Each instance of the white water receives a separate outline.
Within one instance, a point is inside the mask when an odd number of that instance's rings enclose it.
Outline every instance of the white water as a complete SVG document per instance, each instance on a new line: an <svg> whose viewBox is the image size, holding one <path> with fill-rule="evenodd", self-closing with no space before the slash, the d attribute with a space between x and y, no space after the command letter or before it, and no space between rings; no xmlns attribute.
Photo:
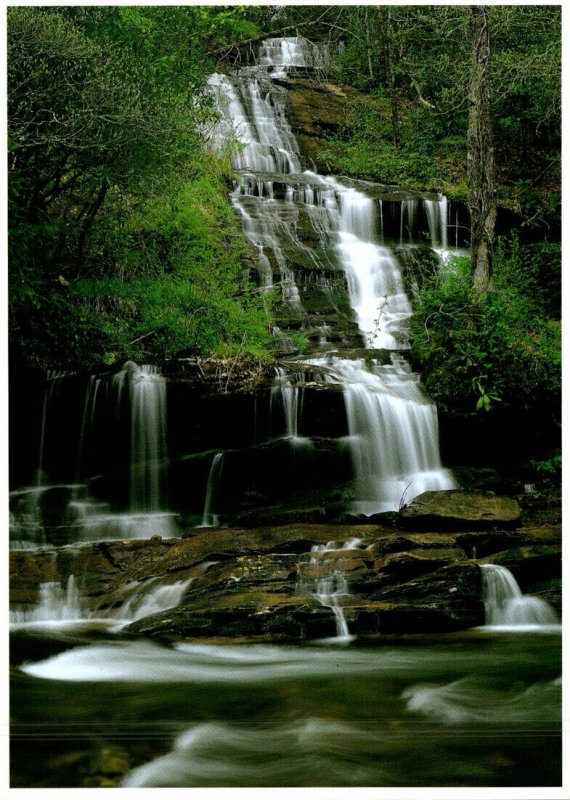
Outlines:
<svg viewBox="0 0 570 800"><path fill-rule="evenodd" d="M44 453L55 378L62 376L50 374L44 402L40 442L40 485L11 493L10 537L12 549L30 549L46 544L42 506L44 493L63 489L68 495L65 515L57 527L64 543L124 539L145 539L157 535L170 538L176 534L176 515L164 509L166 497L164 473L167 455L166 430L166 382L158 367L126 362L121 370L113 376L91 376L87 384L78 445L74 484L62 485L45 482ZM128 511L117 511L105 503L90 496L86 481L89 477L88 453L93 445L100 446L97 436L114 434L100 434L96 421L121 421L124 413L130 414L130 491Z"/></svg>
<svg viewBox="0 0 570 800"><path fill-rule="evenodd" d="M259 252L259 268L262 285L271 286L274 265L280 271L285 302L302 313L302 299L284 253L279 244L279 230L302 247L295 229L300 206L304 207L318 240L333 245L340 265L345 274L350 303L367 348L401 351L408 347L407 324L412 312L404 287L400 268L394 252L382 243L382 204L331 176L324 177L302 167L298 145L285 116L283 90L270 81L271 70L307 67L308 44L297 38L267 40L260 49L258 67L245 69L235 78L214 74L209 81L223 119L211 132L212 143L221 151L230 147L233 140L240 144L233 154L234 167L243 173L232 200L243 218L245 234ZM456 488L452 474L442 468L439 453L437 414L435 406L427 399L407 362L393 351L390 364L367 367L363 362L337 357L312 362L326 365L344 392L357 490L354 511L365 514L393 510L423 491ZM447 199L441 195L437 200L423 199L432 247L447 252ZM281 369L273 393L280 391L286 420L286 436L294 442L298 439L298 390ZM400 240L412 240L419 200L402 200ZM274 179L286 173L288 184L284 202L274 199Z"/></svg>
<svg viewBox="0 0 570 800"><path fill-rule="evenodd" d="M398 674L405 671L417 674L428 667L444 669L448 663L448 656L427 648L383 649L381 659L376 650L367 650L335 648L330 649L308 645L302 648L284 645L250 645L181 643L171 648L148 641L117 641L74 648L34 663L25 664L20 668L27 674L50 680L97 682L114 681L152 683L172 682L210 684L251 684L310 676L315 678L376 673L380 675ZM480 658L476 651L464 654L464 669L476 669Z"/></svg>
<svg viewBox="0 0 570 800"><path fill-rule="evenodd" d="M350 636L348 625L342 608L339 604L339 598L345 595L349 594L348 586L345 578L339 570L335 570L333 574L327 577L319 579L316 584L316 590L313 595L323 606L331 609L335 617L336 631L336 641L350 641L353 637Z"/></svg>
<svg viewBox="0 0 570 800"><path fill-rule="evenodd" d="M290 440L294 444L299 444L306 443L307 440L299 436L298 431L300 412L302 404L300 401L300 394L301 390L295 385L283 368L279 367L276 370L276 374L274 385L271 390L270 403L270 413L272 413L275 406L275 399L279 398L283 409L285 428L284 438Z"/></svg>
<svg viewBox="0 0 570 800"><path fill-rule="evenodd" d="M127 624L133 621L142 619L176 607L179 605L184 595L192 584L193 579L178 581L171 583L159 583L158 579L153 578L136 585L128 598L116 611L112 612L112 619L119 621L123 621Z"/></svg>
<svg viewBox="0 0 570 800"><path fill-rule="evenodd" d="M85 606L81 601L79 591L73 575L68 578L66 589L63 588L60 582L47 582L40 584L38 605L30 611L24 611L16 609L10 611L10 624L18 626L40 623L47 623L66 622L83 619L85 615Z"/></svg>
<svg viewBox="0 0 570 800"><path fill-rule="evenodd" d="M318 565L328 573L312 579L303 577L303 564L298 564L298 577L296 590L298 594L309 595L315 598L322 606L330 609L335 617L336 637L324 641L328 643L332 642L341 644L348 643L355 638L350 633L347 621L341 603L343 598L350 594L348 583L341 569L338 568L338 560L327 558L327 554L334 552L351 550L360 548L362 544L361 539L353 538L344 543L339 547L335 541L331 541L324 545L314 545L311 549L312 555L309 564L313 566ZM351 557L347 553L347 558Z"/></svg>
<svg viewBox="0 0 570 800"><path fill-rule="evenodd" d="M38 603L35 608L28 610L14 609L10 610L10 628L15 629L28 628L61 627L96 624L104 624L114 629L123 627L134 621L177 607L194 579L190 579L168 583L162 583L155 577L139 583L128 584L121 590L122 600L119 605L111 609L100 609L90 610L86 599L82 597L74 575L70 575L64 590L60 582L48 582L40 584Z"/></svg>
<svg viewBox="0 0 570 800"><path fill-rule="evenodd" d="M224 461L224 452L216 454L213 458L208 478L202 520L200 527L215 527L219 525L219 515L214 511L216 498L218 492Z"/></svg>
<svg viewBox="0 0 570 800"><path fill-rule="evenodd" d="M158 367L149 365L138 367L132 365L130 377L131 407L131 511L157 512L160 508L164 493L162 470L162 462L166 457L166 382Z"/></svg>
<svg viewBox="0 0 570 800"><path fill-rule="evenodd" d="M523 595L517 582L512 573L504 567L492 564L482 564L481 568L483 572L486 627L502 630L527 630L531 629L559 631L560 627L560 621L556 612L547 602L535 596Z"/></svg>
<svg viewBox="0 0 570 800"><path fill-rule="evenodd" d="M348 360L333 356L322 359L312 359L311 363L329 368L327 380L340 382L344 387L349 433L349 444L358 485L358 499L353 506L356 513L370 514L397 509L422 492L455 488L456 484L452 474L442 467L439 452L437 413L435 405L424 395L417 375L412 372L408 363L400 354L392 353L390 363L382 365L373 360L370 371L362 360Z"/></svg>
<svg viewBox="0 0 570 800"><path fill-rule="evenodd" d="M416 684L406 689L402 694L402 699L407 701L406 706L407 711L451 725L492 723L499 724L518 722L536 722L551 715L552 705L560 702L561 686L560 679L535 684L510 696L503 689L490 692L488 687L481 685L475 677L467 677L445 684Z"/></svg>
<svg viewBox="0 0 570 800"><path fill-rule="evenodd" d="M92 378L87 388L79 446L78 472L81 468L82 454L88 447L93 435L95 417L100 413L120 419L127 399L130 418L130 509L126 512L115 512L106 505L88 496L74 497L69 504L70 522L79 529L79 539L89 541L127 539L147 539L153 536L172 537L176 532L175 515L165 510L165 485L164 472L167 455L166 430L167 421L166 400L166 381L157 366L136 364L128 360L121 370L110 378L101 376Z"/></svg>

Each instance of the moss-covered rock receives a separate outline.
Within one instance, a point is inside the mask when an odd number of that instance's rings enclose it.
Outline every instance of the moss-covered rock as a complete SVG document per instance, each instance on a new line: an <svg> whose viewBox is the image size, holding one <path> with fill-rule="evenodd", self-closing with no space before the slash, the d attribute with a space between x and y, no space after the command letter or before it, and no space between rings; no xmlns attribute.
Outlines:
<svg viewBox="0 0 570 800"><path fill-rule="evenodd" d="M460 490L430 491L417 496L401 513L402 526L406 528L420 530L487 529L495 527L515 527L520 518L520 508L516 499L496 495L491 492L467 492Z"/></svg>

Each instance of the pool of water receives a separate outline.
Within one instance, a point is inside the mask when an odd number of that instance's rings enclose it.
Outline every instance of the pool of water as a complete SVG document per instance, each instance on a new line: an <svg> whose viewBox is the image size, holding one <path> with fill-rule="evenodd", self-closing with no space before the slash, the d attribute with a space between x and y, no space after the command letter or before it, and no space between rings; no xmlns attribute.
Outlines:
<svg viewBox="0 0 570 800"><path fill-rule="evenodd" d="M59 629L22 629L12 633L11 652L11 783L13 787L125 786L130 787L463 786L559 786L561 782L561 643L559 633L519 633L476 631L456 635L392 637L339 645L328 643L294 646L220 642L184 642L170 647L108 631L102 625L67 627Z"/></svg>

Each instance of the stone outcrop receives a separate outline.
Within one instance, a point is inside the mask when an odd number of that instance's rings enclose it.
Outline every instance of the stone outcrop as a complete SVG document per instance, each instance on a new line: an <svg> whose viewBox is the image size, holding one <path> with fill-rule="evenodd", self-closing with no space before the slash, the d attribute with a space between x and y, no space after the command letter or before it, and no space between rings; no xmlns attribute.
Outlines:
<svg viewBox="0 0 570 800"><path fill-rule="evenodd" d="M290 78L276 81L287 88L288 119L295 134L302 153L308 158L313 160L318 170L326 173L326 166L320 159L323 137L338 130L342 124L347 103L352 97L359 95L357 91L348 87L342 87L334 84L299 78Z"/></svg>
<svg viewBox="0 0 570 800"><path fill-rule="evenodd" d="M474 492L467 492L460 490L450 491L430 491L417 496L401 513L402 526L414 530L446 530L490 528L514 528L520 520L521 512L518 502L514 498L500 496L488 491Z"/></svg>
<svg viewBox="0 0 570 800"><path fill-rule="evenodd" d="M512 570L524 593L536 593L560 609L560 526L490 531L404 531L378 525L336 525L300 523L249 528L196 529L182 539L107 542L45 551L12 551L11 556L11 600L18 608L32 608L38 601L38 584L51 580L65 584L72 574L90 611L111 616L132 592L152 579L154 585L192 579L179 607L133 622L126 631L167 640L201 637L261 638L273 641L296 641L336 635L335 618L332 609L321 604L315 593L318 580L336 574L345 578L349 591L340 600L351 634L455 631L484 623L480 563L500 563ZM472 558L474 548L481 561Z"/></svg>

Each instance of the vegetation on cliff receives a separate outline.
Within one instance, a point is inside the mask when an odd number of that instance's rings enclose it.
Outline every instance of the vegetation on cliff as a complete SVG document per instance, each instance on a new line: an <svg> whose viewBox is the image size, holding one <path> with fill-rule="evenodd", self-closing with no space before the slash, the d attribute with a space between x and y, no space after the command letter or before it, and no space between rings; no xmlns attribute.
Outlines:
<svg viewBox="0 0 570 800"><path fill-rule="evenodd" d="M215 116L204 88L209 66L203 50L230 36L243 36L256 29L237 11L229 14L220 9L180 8L109 8L14 8L9 11L10 339L27 361L44 366L85 366L96 361L113 362L119 358L162 358L190 350L200 352L264 351L268 338L267 314L260 300L241 279L244 239L226 198L231 166L208 152L200 131Z"/></svg>
<svg viewBox="0 0 570 800"><path fill-rule="evenodd" d="M466 168L471 50L468 8L444 6L350 6L184 7L11 8L8 17L10 278L10 335L13 356L43 367L85 366L127 358L154 360L190 354L267 356L271 351L272 299L243 280L246 243L227 196L232 174L230 163L207 150L202 131L216 118L205 84L208 73L247 64L266 35L300 35L331 45L332 63L328 77L359 90L347 93L344 118L320 143L321 157L331 170L417 189L439 190L456 199L467 199ZM489 13L491 120L496 162L498 204L519 214L520 236L497 242L491 285L483 297L472 296L469 264L461 262L429 279L416 299L411 342L431 395L446 408L490 410L499 404L557 410L559 383L559 319L560 9L554 6L493 7Z"/></svg>

